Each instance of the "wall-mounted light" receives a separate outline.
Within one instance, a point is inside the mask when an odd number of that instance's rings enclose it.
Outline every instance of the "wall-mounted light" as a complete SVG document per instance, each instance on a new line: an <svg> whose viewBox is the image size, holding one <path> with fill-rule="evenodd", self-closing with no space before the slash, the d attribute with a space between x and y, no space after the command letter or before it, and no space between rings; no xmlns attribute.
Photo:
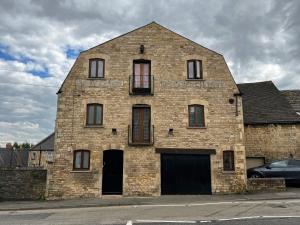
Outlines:
<svg viewBox="0 0 300 225"><path fill-rule="evenodd" d="M173 130L174 132L173 128L169 128L168 133L169 136L173 136Z"/></svg>
<svg viewBox="0 0 300 225"><path fill-rule="evenodd" d="M113 135L117 135L117 129L116 128L112 128L112 133Z"/></svg>
<svg viewBox="0 0 300 225"><path fill-rule="evenodd" d="M140 45L140 54L144 54L144 49L145 51L144 45Z"/></svg>

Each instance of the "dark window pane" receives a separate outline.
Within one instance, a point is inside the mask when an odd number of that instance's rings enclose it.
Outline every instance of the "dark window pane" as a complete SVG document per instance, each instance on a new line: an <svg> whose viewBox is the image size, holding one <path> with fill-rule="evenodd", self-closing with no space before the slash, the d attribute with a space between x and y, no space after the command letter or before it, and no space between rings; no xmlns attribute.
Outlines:
<svg viewBox="0 0 300 225"><path fill-rule="evenodd" d="M96 108L96 116L95 114L96 118L96 121L95 121L97 125L101 124L102 112L102 107L99 105L97 105Z"/></svg>
<svg viewBox="0 0 300 225"><path fill-rule="evenodd" d="M83 167L84 169L88 169L89 167L89 152L85 151L83 153Z"/></svg>
<svg viewBox="0 0 300 225"><path fill-rule="evenodd" d="M232 151L224 151L223 154L223 165L224 171L234 171L234 152Z"/></svg>
<svg viewBox="0 0 300 225"><path fill-rule="evenodd" d="M196 78L200 78L200 61L197 60L196 63Z"/></svg>
<svg viewBox="0 0 300 225"><path fill-rule="evenodd" d="M194 62L193 61L189 61L188 64L188 78L193 79L194 77Z"/></svg>
<svg viewBox="0 0 300 225"><path fill-rule="evenodd" d="M98 63L98 77L104 77L104 64L102 60L99 60Z"/></svg>
<svg viewBox="0 0 300 225"><path fill-rule="evenodd" d="M144 63L143 66L144 72L143 70L143 75L150 75L149 71L150 73L149 69L150 65L149 63Z"/></svg>
<svg viewBox="0 0 300 225"><path fill-rule="evenodd" d="M79 169L80 167L81 169L81 152L79 151L75 153L75 168Z"/></svg>
<svg viewBox="0 0 300 225"><path fill-rule="evenodd" d="M93 123L94 125L94 106L93 105L89 105L88 108L88 124L92 125Z"/></svg>
<svg viewBox="0 0 300 225"><path fill-rule="evenodd" d="M194 106L190 106L189 109L189 126L193 127L194 125L195 127L195 107Z"/></svg>
<svg viewBox="0 0 300 225"><path fill-rule="evenodd" d="M203 106L197 106L196 109L196 114L197 116L196 121L196 125L200 127L203 127L204 125L204 111L203 113L204 109Z"/></svg>
<svg viewBox="0 0 300 225"><path fill-rule="evenodd" d="M90 66L91 66L90 71L91 74L89 75L92 77L96 77L96 73L97 61L96 60L92 60Z"/></svg>

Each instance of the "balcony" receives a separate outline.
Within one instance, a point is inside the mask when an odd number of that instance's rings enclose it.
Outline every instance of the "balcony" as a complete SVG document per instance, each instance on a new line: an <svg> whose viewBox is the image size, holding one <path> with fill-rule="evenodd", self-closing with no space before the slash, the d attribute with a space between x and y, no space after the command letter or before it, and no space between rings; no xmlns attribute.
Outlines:
<svg viewBox="0 0 300 225"><path fill-rule="evenodd" d="M128 125L128 145L135 146L150 146L154 144L154 125L150 126L149 128L143 127L135 127L131 125Z"/></svg>
<svg viewBox="0 0 300 225"><path fill-rule="evenodd" d="M129 78L129 94L132 95L153 95L154 93L154 76L152 75L131 75Z"/></svg>

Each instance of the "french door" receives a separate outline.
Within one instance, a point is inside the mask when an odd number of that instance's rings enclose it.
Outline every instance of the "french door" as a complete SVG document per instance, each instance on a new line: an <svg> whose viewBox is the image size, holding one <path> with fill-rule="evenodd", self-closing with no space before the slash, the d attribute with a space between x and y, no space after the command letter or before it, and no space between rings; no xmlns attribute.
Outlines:
<svg viewBox="0 0 300 225"><path fill-rule="evenodd" d="M143 61L138 60L136 61L134 61L134 72L133 76L134 80L134 88L137 89L149 89L151 85L150 84L151 81L150 76L150 69L151 71L150 64L151 66L150 61L142 60Z"/></svg>
<svg viewBox="0 0 300 225"><path fill-rule="evenodd" d="M133 112L132 137L132 141L135 143L149 143L150 141L150 130L151 116L150 107L133 107Z"/></svg>

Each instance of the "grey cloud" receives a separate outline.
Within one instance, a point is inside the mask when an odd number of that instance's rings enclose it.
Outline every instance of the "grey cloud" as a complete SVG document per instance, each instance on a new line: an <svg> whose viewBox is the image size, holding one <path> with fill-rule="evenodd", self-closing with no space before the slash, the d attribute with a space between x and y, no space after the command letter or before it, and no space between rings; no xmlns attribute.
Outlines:
<svg viewBox="0 0 300 225"><path fill-rule="evenodd" d="M30 129L32 136L39 137L51 133L54 125L56 98L56 88L43 88L43 85L53 85L58 87L63 80L74 60L67 59L65 53L67 47L78 49L87 49L104 41L143 25L152 21L156 21L176 32L196 41L200 44L223 54L231 66L232 73L237 82L251 82L272 79L281 88L300 88L300 68L299 64L300 52L300 2L296 0L279 1L273 0L257 0L253 1L231 0L192 1L176 0L155 1L141 0L137 1L121 0L99 1L88 0L84 1L80 0L12 0L0 2L0 46L8 46L8 52L19 59L6 65L10 70L17 70L20 66L16 66L17 60L26 68L30 66L21 61L22 57L27 57L38 67L47 69L50 73L48 78L37 78L28 73L21 75L17 72L8 73L0 71L0 81L9 83L22 82L35 83L41 86L31 87L19 85L0 86L0 101L7 102L0 107L0 144L9 139L23 140ZM26 127L18 132L7 130L22 124Z"/></svg>

